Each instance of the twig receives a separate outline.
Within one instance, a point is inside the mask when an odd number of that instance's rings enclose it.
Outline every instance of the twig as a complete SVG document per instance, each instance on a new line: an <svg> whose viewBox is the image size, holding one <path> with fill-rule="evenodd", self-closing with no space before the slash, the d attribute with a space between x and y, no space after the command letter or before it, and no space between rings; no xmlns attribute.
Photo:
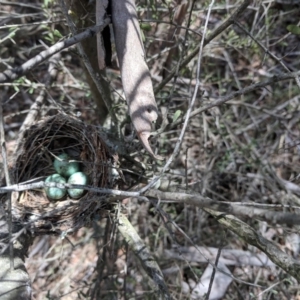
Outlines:
<svg viewBox="0 0 300 300"><path fill-rule="evenodd" d="M191 195L186 193L182 193L164 192L157 190L149 190L146 194L147 197L152 197L158 199L162 202L187 204L202 208L209 208L214 210L220 212L231 214L242 217L251 219L256 218L267 222L271 224L285 224L291 226L300 225L300 218L299 214L284 212L274 211L267 209L258 208L253 205L246 206L242 204L231 203L220 201L213 200L207 197L204 197L200 195Z"/></svg>
<svg viewBox="0 0 300 300"><path fill-rule="evenodd" d="M7 70L0 74L0 83L4 83L7 82L12 81L22 76L30 71L39 64L53 55L64 49L69 47L89 37L95 36L97 32L103 31L103 28L109 24L110 20L108 17L101 25L97 25L88 29L83 32L78 34L71 38L61 42L59 42L48 49L40 53L23 64L19 67Z"/></svg>
<svg viewBox="0 0 300 300"><path fill-rule="evenodd" d="M6 29L9 28L19 28L31 26L36 25L44 25L60 23L64 22L66 20L58 20L56 21L47 21L35 22L23 24L18 24L4 25L0 26L0 30ZM10 3L11 6L12 4L12 2L8 2ZM0 2L1 4L1 0Z"/></svg>
<svg viewBox="0 0 300 300"><path fill-rule="evenodd" d="M33 183L28 182L20 183L3 187L0 188L0 194L3 194L14 191L21 191L38 189L46 187L55 187L63 189L66 188L75 188L82 189L94 192L105 194L116 196L129 197L136 197L140 196L140 192L132 192L117 190L108 189L102 188L98 188L86 185L81 185L67 184L51 182L37 181L39 182L31 182Z"/></svg>
<svg viewBox="0 0 300 300"><path fill-rule="evenodd" d="M285 224L289 226L300 225L300 221L299 214L284 212L272 211L269 209L265 209L257 208L257 204L249 205L238 203L231 203L213 200L209 198L199 195L183 193L164 192L157 190L149 190L146 194L147 197L151 197L157 199L163 203L183 203L202 208L209 208L219 212L228 213L248 218L255 218L274 224ZM87 185L79 185L50 182L39 181L37 182L26 182L12 185L0 188L0 194L16 191L21 192L21 191L38 189L47 187L68 188L73 188L82 189L101 194L110 195L114 197L108 201L112 202L118 199L123 199L129 197L140 197L141 193L140 192L116 190L103 188L100 188Z"/></svg>
<svg viewBox="0 0 300 300"><path fill-rule="evenodd" d="M299 281L300 281L300 265L298 261L290 256L284 252L273 242L268 240L259 234L251 227L237 218L231 215L224 215L223 214L210 209L206 208L204 210L215 217L216 217L218 222L225 226L232 231L242 238L245 242L256 247L262 251L276 264Z"/></svg>
<svg viewBox="0 0 300 300"><path fill-rule="evenodd" d="M209 300L211 298L209 297L210 295L213 284L215 276L215 275L219 261L221 255L222 247L222 246L218 248L218 251L216 256L214 265L217 266L213 268L212 274L211 276L208 290L205 296L205 300Z"/></svg>
<svg viewBox="0 0 300 300"><path fill-rule="evenodd" d="M140 190L141 193L143 193L155 185L155 183L159 180L160 176L165 173L176 156L177 156L181 146L186 130L190 117L195 101L196 100L200 85L200 79L201 63L202 53L204 45L208 22L212 6L213 6L214 0L212 0L208 11L204 28L203 34L200 45L198 48L197 46L198 52L199 50L198 57L196 80L196 83L191 101L186 114L184 123L179 136L175 145L174 150L172 154L167 161L162 170L160 175L159 176L155 176L147 186Z"/></svg>
<svg viewBox="0 0 300 300"><path fill-rule="evenodd" d="M152 278L158 289L158 292L166 299L172 299L171 295L170 295L162 273L157 263L147 247L127 218L127 217L121 214L118 220L118 230L122 235L129 246L133 251L140 261L144 269L150 278Z"/></svg>
<svg viewBox="0 0 300 300"><path fill-rule="evenodd" d="M274 75L272 79L260 82L249 86L232 93L226 96L221 97L217 100L214 101L210 104L204 107L201 107L195 110L191 113L191 117L193 117L197 115L214 107L221 105L238 96L255 91L260 88L263 88L269 85L271 85L278 82L291 79L295 79L295 77L300 76L300 71L296 71L298 72L293 72L286 74ZM182 122L181 118L176 121L177 122L172 123L172 126L176 126ZM183 120L185 117L184 115Z"/></svg>
<svg viewBox="0 0 300 300"><path fill-rule="evenodd" d="M77 46L78 51L85 65L85 66L94 82L97 88L103 99L103 101L109 112L112 119L116 126L119 122L117 117L116 116L113 111L113 104L110 98L110 94L107 93L105 88L104 87L99 75L95 72L90 62L88 57L85 52L81 43L78 43ZM74 36L76 32L76 28L70 17L68 13L68 10L65 3L64 4L64 0L60 0L60 5L62 9L64 15L66 19L70 29ZM102 29L110 23L110 19L105 19L103 24Z"/></svg>
<svg viewBox="0 0 300 300"><path fill-rule="evenodd" d="M242 12L248 7L251 2L251 0L244 0L244 1L227 20L226 20L207 37L204 41L203 46L205 46L208 44L217 36L231 25L234 23L235 19L239 17ZM155 89L155 93L158 93L174 76L176 72L176 70L172 70L168 75ZM194 49L192 53L185 58L179 66L180 69L185 66L198 54L200 47L200 45ZM205 33L203 33L203 36L205 36Z"/></svg>
<svg viewBox="0 0 300 300"><path fill-rule="evenodd" d="M22 140L24 135L24 131L32 125L36 120L37 116L41 109L41 108L45 101L46 91L46 89L50 87L52 83L55 79L57 75L58 70L57 67L58 61L59 61L61 57L59 53L58 53L52 57L53 58L49 60L48 73L48 77L44 86L40 92L34 103L32 104L28 113L19 131L19 137L18 135L17 145L19 146Z"/></svg>
<svg viewBox="0 0 300 300"><path fill-rule="evenodd" d="M274 54L270 51L259 41L249 32L237 21L235 19L234 24L237 26L245 33L255 42L264 50L266 54L267 54L274 60L282 66L287 72L291 73L291 72L287 66L283 63L281 59L280 59ZM300 82L298 76L295 76L295 80L300 90Z"/></svg>
<svg viewBox="0 0 300 300"><path fill-rule="evenodd" d="M2 98L0 101L0 138L2 155L3 161L3 165L6 183L7 185L11 185L11 182L8 167L7 156L6 145L4 127L3 111L2 104ZM12 240L12 193L9 192L7 196L8 204L8 216L7 220L9 232L8 234L9 238L9 244L10 264L10 270L12 271L14 268L14 252Z"/></svg>

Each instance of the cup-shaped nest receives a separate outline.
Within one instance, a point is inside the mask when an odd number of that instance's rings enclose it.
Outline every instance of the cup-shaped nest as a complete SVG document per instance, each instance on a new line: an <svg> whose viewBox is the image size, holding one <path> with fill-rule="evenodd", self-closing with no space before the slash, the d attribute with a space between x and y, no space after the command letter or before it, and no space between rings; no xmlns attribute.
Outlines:
<svg viewBox="0 0 300 300"><path fill-rule="evenodd" d="M47 177L56 173L53 164L55 158L65 152L73 161L79 162L80 170L88 176L88 185L98 188L114 188L116 176L116 156L104 141L102 132L97 127L85 124L75 118L60 114L53 117L49 117L37 123L25 131L23 140L19 147L14 165L11 170L12 183L17 183L37 181L44 181ZM72 199L67 193L65 197L59 200L54 200L48 197L44 188L16 193L13 193L13 217L15 221L20 222L36 234L43 233L60 233L64 231L73 231L87 224L87 222L95 218L99 219L109 211L109 206L105 200L105 195L94 191L87 191L78 199Z"/></svg>

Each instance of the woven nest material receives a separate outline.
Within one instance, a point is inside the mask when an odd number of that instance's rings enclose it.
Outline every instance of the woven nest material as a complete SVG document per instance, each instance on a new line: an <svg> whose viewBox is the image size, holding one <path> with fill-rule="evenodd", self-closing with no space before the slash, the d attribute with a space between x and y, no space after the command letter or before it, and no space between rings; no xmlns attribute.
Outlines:
<svg viewBox="0 0 300 300"><path fill-rule="evenodd" d="M93 126L87 125L76 119L62 114L53 117L49 117L39 122L31 127L25 132L23 141L19 148L16 160L11 172L12 179L15 183L19 183L36 179L39 181L44 180L48 176L56 173L53 166L54 157L66 152L75 160L80 162L81 170L89 177L89 184L94 187L109 188L114 188L115 182L116 169L114 168L116 164L116 157L112 151L106 145L99 130ZM26 224L29 229L36 234L43 233L60 233L64 231L73 231L87 224L88 221L97 217L97 219L107 213L109 209L109 205L105 203L105 196L94 192L88 191L79 199L72 199L68 196L59 201L50 199L47 196L43 188L38 190L28 190L17 194L17 197L13 197L13 216L16 221Z"/></svg>

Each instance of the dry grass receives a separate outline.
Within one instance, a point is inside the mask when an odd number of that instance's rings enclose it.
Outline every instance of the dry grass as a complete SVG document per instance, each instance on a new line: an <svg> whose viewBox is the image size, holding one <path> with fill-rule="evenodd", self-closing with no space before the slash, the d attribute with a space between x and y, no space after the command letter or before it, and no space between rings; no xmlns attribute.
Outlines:
<svg viewBox="0 0 300 300"><path fill-rule="evenodd" d="M204 111L191 118L178 155L161 181L167 184L169 190L200 194L217 200L245 205L259 204L270 210L299 213L300 194L282 182L288 181L299 187L300 181L300 110L299 87L294 79L278 82L231 99L224 104ZM34 299L100 299L156 299L151 280L147 277L140 264L115 230L113 215L111 220L95 221L92 228L83 228L75 234L64 239L48 236L36 238L26 264L32 280ZM289 71L294 72L300 70L300 37L287 31L287 25L298 23L299 6L284 4L279 1L254 1L239 19L239 24L231 26L205 47L201 65L200 88L194 110L203 108L221 97ZM164 250L171 250L179 255L186 246L198 246L252 251L253 257L261 252L218 223L216 219L199 208L184 204L162 203L158 209L149 202L129 198L122 201L122 208L146 244L156 257L174 299L192 299L191 293L206 268L207 263L170 258ZM18 65L59 39L52 35L58 30L64 35L68 34L58 7L51 1L46 8L39 2L14 2L1 5L0 27L6 24L19 24L14 36L8 37L14 29L0 28L1 71L8 65ZM59 64L60 71L56 80L47 90L47 96L40 115L52 115L60 108L72 116L80 112L80 118L86 122L94 125L98 124L94 105L80 67L80 59L74 49L62 52ZM295 279L276 266L233 265L227 266L234 278L222 299L300 299L299 286ZM178 71L174 79L157 93L158 106L167 110L168 126L153 139L153 146L157 147L159 154L167 156L171 154L182 127L181 119L189 105L196 82L197 56L188 65ZM7 140L13 142L32 102L38 96L46 76L47 66L46 61L24 78L8 84L1 84ZM170 26L162 21L169 22L173 15L173 3L155 2L139 2L140 16L148 26L144 31L147 56L155 87L162 81L162 70L168 51L164 50L163 40L168 36ZM162 164L151 159L144 154L136 139L130 139L130 134L123 128L131 154L139 162L135 165L123 158L121 166L129 188L138 183L145 182L161 170ZM298 226L291 227L263 222L255 218L242 219L264 237L275 242L279 247L299 261L300 239ZM199 44L207 12L207 3L196 3L190 18L190 30L187 36L184 29L176 38L179 45L178 56L173 57L171 66L175 66ZM234 0L214 4L207 30L213 31L242 1ZM108 77L116 105L116 113L125 117L126 104L118 96L122 94L118 71L109 68ZM27 25L25 24L49 21L48 25ZM188 9L183 26L188 26L189 13ZM140 162L146 167L143 171L139 166ZM173 121L180 110L181 116Z"/></svg>

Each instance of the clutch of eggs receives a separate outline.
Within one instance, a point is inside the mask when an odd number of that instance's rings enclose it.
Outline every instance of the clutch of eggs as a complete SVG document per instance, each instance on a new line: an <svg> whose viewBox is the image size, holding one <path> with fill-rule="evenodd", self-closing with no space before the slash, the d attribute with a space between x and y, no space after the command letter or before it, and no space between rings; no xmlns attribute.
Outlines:
<svg viewBox="0 0 300 300"><path fill-rule="evenodd" d="M57 173L49 176L46 178L45 182L67 183L71 184L86 185L88 182L88 178L86 174L80 171L80 166L78 162L72 160L72 159L67 153L62 153L55 158L53 165ZM52 187L46 187L45 191L48 197L55 200L60 200L66 196L67 192L71 198L77 199L81 197L84 193L84 189L71 189Z"/></svg>

